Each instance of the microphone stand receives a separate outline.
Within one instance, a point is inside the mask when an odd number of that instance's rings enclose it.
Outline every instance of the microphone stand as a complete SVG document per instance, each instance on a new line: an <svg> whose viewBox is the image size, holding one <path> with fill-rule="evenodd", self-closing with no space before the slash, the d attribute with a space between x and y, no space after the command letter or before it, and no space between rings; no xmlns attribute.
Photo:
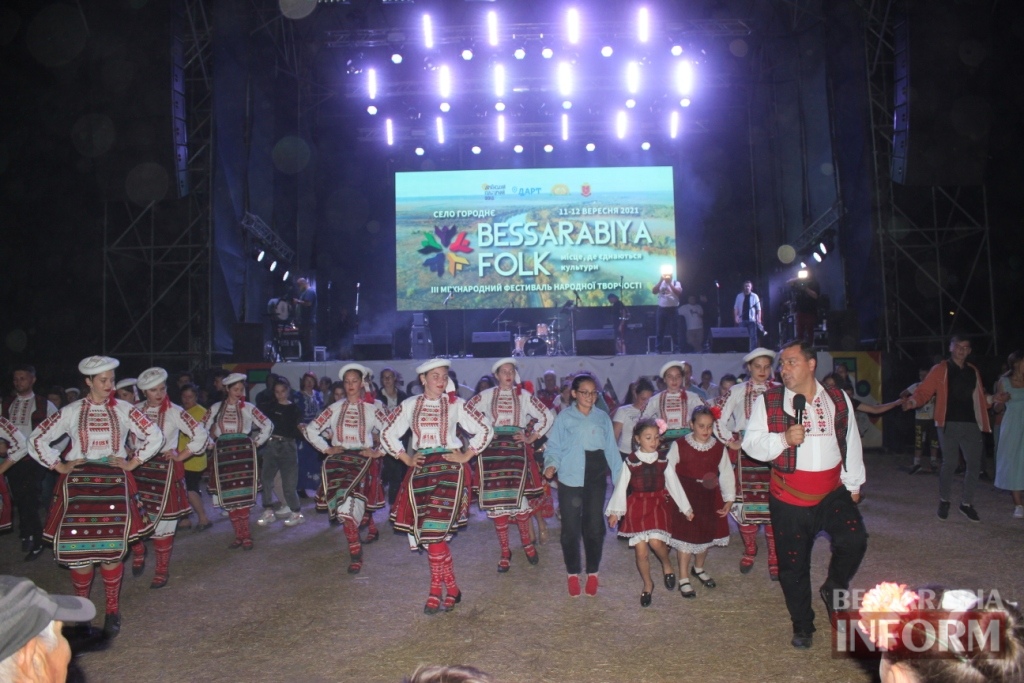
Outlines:
<svg viewBox="0 0 1024 683"><path fill-rule="evenodd" d="M721 328L722 326L721 308L720 295L720 287L719 282L715 279L714 283L716 290L716 299L717 321L717 327Z"/></svg>
<svg viewBox="0 0 1024 683"><path fill-rule="evenodd" d="M581 299L578 293L574 289L573 291L576 302L570 310L570 327L572 338L572 355L576 356L577 354L575 332L575 310L580 306Z"/></svg>
<svg viewBox="0 0 1024 683"><path fill-rule="evenodd" d="M445 312L445 358L450 358L449 351L449 317L448 304L451 298L451 294L444 300L443 305Z"/></svg>
<svg viewBox="0 0 1024 683"><path fill-rule="evenodd" d="M360 325L359 317L360 295L361 283L357 282L356 290L355 305L354 314L355 312L355 328L354 333L358 333Z"/></svg>

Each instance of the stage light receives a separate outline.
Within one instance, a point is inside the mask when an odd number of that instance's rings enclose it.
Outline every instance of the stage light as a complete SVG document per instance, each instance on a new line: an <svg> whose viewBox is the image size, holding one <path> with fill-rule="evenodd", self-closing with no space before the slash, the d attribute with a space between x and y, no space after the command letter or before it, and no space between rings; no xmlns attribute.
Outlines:
<svg viewBox="0 0 1024 683"><path fill-rule="evenodd" d="M424 148L420 147L416 147L414 151L417 156L423 156L425 152Z"/></svg>
<svg viewBox="0 0 1024 683"><path fill-rule="evenodd" d="M374 105L369 105L367 108L367 113L372 116L372 115L376 115L378 112L378 108Z"/></svg>
<svg viewBox="0 0 1024 683"><path fill-rule="evenodd" d="M277 266L277 261L273 260L269 268L270 272L274 272Z"/></svg>
<svg viewBox="0 0 1024 683"><path fill-rule="evenodd" d="M517 48L514 52L514 56L517 60L521 60L525 58L526 52L524 48Z"/></svg>
<svg viewBox="0 0 1024 683"><path fill-rule="evenodd" d="M487 17L488 39L489 45L494 46L498 46L498 25L496 11L489 11Z"/></svg>
<svg viewBox="0 0 1024 683"><path fill-rule="evenodd" d="M677 57L682 55L683 51L682 47L678 45L674 45L671 49L671 53L673 56L677 56Z"/></svg>
<svg viewBox="0 0 1024 683"><path fill-rule="evenodd" d="M824 241L819 243L818 248L823 256L827 255L828 251L825 243Z"/></svg>
<svg viewBox="0 0 1024 683"><path fill-rule="evenodd" d="M428 49L432 49L434 45L432 22L430 15L424 13L422 20L424 42L424 46Z"/></svg>
<svg viewBox="0 0 1024 683"><path fill-rule="evenodd" d="M387 144L391 147L394 143L394 138L393 121L389 117L386 121L386 136Z"/></svg>
<svg viewBox="0 0 1024 683"><path fill-rule="evenodd" d="M630 98L632 99L627 99L625 103L626 107L631 109L635 107L636 103L635 99Z"/></svg>
<svg viewBox="0 0 1024 683"><path fill-rule="evenodd" d="M442 102L439 106L440 112L441 110L444 114L450 111L450 104L447 102Z"/></svg>
<svg viewBox="0 0 1024 683"><path fill-rule="evenodd" d="M638 10L637 21L637 37L640 42L645 43L648 41L650 33L649 19L649 13L647 7L642 7Z"/></svg>
<svg viewBox="0 0 1024 683"><path fill-rule="evenodd" d="M670 124L669 126L670 138L674 139L677 138L679 130L679 115L678 111L673 111L670 115Z"/></svg>
<svg viewBox="0 0 1024 683"><path fill-rule="evenodd" d="M572 108L572 102L567 100L562 102L562 108L568 110Z"/></svg>
<svg viewBox="0 0 1024 683"><path fill-rule="evenodd" d="M576 8L570 8L567 12L566 18L567 24L567 33L569 44L576 44L579 42L580 34L580 26L579 13Z"/></svg>
<svg viewBox="0 0 1024 683"><path fill-rule="evenodd" d="M436 126L437 142L440 144L444 144L445 140L443 118L438 116L436 119Z"/></svg>
<svg viewBox="0 0 1024 683"><path fill-rule="evenodd" d="M680 101L680 106L684 107L689 107L691 104L691 100L688 98L682 98Z"/></svg>
<svg viewBox="0 0 1024 683"><path fill-rule="evenodd" d="M572 77L571 64L568 62L562 62L558 64L557 77L558 87L561 95L566 96L570 95L572 90Z"/></svg>
<svg viewBox="0 0 1024 683"><path fill-rule="evenodd" d="M802 261L800 264L800 268L802 269L806 269L807 267L807 263Z"/></svg>
<svg viewBox="0 0 1024 683"><path fill-rule="evenodd" d="M479 155L482 151L480 147L478 146L474 146L471 148L471 152L475 155Z"/></svg>
<svg viewBox="0 0 1024 683"><path fill-rule="evenodd" d="M550 47L546 47L542 49L541 55L545 59L549 59L553 57L553 51Z"/></svg>
<svg viewBox="0 0 1024 683"><path fill-rule="evenodd" d="M813 256L813 257L816 262L821 263L822 261L822 257L820 253L814 251Z"/></svg>
<svg viewBox="0 0 1024 683"><path fill-rule="evenodd" d="M619 139L623 139L625 137L627 126L627 113L621 110L617 115L616 124L616 134Z"/></svg>
<svg viewBox="0 0 1024 683"><path fill-rule="evenodd" d="M402 63L403 59L402 55L399 53L394 53L391 57L392 63L397 65Z"/></svg>
<svg viewBox="0 0 1024 683"><path fill-rule="evenodd" d="M645 141L641 143L641 148L644 152L649 150L651 146L649 142Z"/></svg>
<svg viewBox="0 0 1024 683"><path fill-rule="evenodd" d="M265 250L261 248L260 248L256 257L256 261L258 262L262 262L266 254Z"/></svg>
<svg viewBox="0 0 1024 683"><path fill-rule="evenodd" d="M604 57L611 57L613 53L613 48L607 45L601 48L601 55Z"/></svg>
<svg viewBox="0 0 1024 683"><path fill-rule="evenodd" d="M496 64L493 71L494 79L494 92L496 97L504 97L505 91L505 67L501 64Z"/></svg>
<svg viewBox="0 0 1024 683"><path fill-rule="evenodd" d="M367 86L369 99L374 100L376 99L377 91L377 77L376 70L371 68L367 72Z"/></svg>
<svg viewBox="0 0 1024 683"><path fill-rule="evenodd" d="M505 119L504 115L499 115L497 118L497 136L499 142L505 142Z"/></svg>
<svg viewBox="0 0 1024 683"><path fill-rule="evenodd" d="M497 102L495 105L495 110L501 112L505 111L506 105L502 102Z"/></svg>
<svg viewBox="0 0 1024 683"><path fill-rule="evenodd" d="M290 271L289 270L285 270L282 276L282 281L287 281L289 277L290 273Z"/></svg>
<svg viewBox="0 0 1024 683"><path fill-rule="evenodd" d="M568 140L569 132L569 118L568 114L562 113L561 126L562 140L564 141Z"/></svg>
<svg viewBox="0 0 1024 683"><path fill-rule="evenodd" d="M518 154L523 152L524 147L518 144L514 146L513 151Z"/></svg>
<svg viewBox="0 0 1024 683"><path fill-rule="evenodd" d="M626 75L627 89L629 93L634 94L638 92L640 81L640 75L639 64L634 61L628 62Z"/></svg>
<svg viewBox="0 0 1024 683"><path fill-rule="evenodd" d="M461 52L461 56L463 60L468 61L472 60L473 56L473 51L467 48Z"/></svg>
<svg viewBox="0 0 1024 683"><path fill-rule="evenodd" d="M596 148L595 144L593 143L587 143L586 147L586 151L591 152L593 152Z"/></svg>
<svg viewBox="0 0 1024 683"><path fill-rule="evenodd" d="M679 94L684 95L690 94L692 90L694 77L692 64L687 60L683 60L676 66L676 86Z"/></svg>
<svg viewBox="0 0 1024 683"><path fill-rule="evenodd" d="M547 153L551 153L554 149L553 145L549 144L546 144L543 149Z"/></svg>
<svg viewBox="0 0 1024 683"><path fill-rule="evenodd" d="M439 86L439 93L442 99L446 99L450 97L452 88L451 79L451 73L450 68L446 65L442 65L439 69L439 78L438 82Z"/></svg>
<svg viewBox="0 0 1024 683"><path fill-rule="evenodd" d="M802 267L797 273L797 279L807 279L809 276L809 272L803 264Z"/></svg>

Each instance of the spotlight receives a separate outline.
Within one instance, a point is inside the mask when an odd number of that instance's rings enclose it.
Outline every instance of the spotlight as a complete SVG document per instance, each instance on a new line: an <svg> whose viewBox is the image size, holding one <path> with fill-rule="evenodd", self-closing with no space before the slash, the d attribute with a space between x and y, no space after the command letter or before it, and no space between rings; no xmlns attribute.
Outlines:
<svg viewBox="0 0 1024 683"><path fill-rule="evenodd" d="M518 154L523 152L523 146L519 144L518 144L514 146L513 151Z"/></svg>
<svg viewBox="0 0 1024 683"><path fill-rule="evenodd" d="M505 142L505 119L504 115L499 115L497 118L497 133L499 142Z"/></svg>
<svg viewBox="0 0 1024 683"><path fill-rule="evenodd" d="M595 144L593 143L587 143L586 147L586 151L591 152L593 152L596 148Z"/></svg>
<svg viewBox="0 0 1024 683"><path fill-rule="evenodd" d="M797 279L807 279L809 276L809 272L803 264L802 267L797 273Z"/></svg>
<svg viewBox="0 0 1024 683"><path fill-rule="evenodd" d="M627 89L630 94L636 94L639 87L640 77L639 64L634 61L628 62L626 76Z"/></svg>
<svg viewBox="0 0 1024 683"><path fill-rule="evenodd" d="M635 107L636 103L635 99L630 98L632 99L627 99L625 103L626 107L631 109Z"/></svg>
<svg viewBox="0 0 1024 683"><path fill-rule="evenodd" d="M377 79L376 70L371 68L367 72L367 86L369 99L374 100L376 99L377 91Z"/></svg>
<svg viewBox="0 0 1024 683"><path fill-rule="evenodd" d="M367 108L367 113L372 116L372 115L376 115L378 112L378 108L374 105L369 105Z"/></svg>
<svg viewBox="0 0 1024 683"><path fill-rule="evenodd" d="M450 68L446 65L442 65L439 70L439 78L438 82L439 88L439 93L442 99L450 98L452 85L451 82L451 73Z"/></svg>
<svg viewBox="0 0 1024 683"><path fill-rule="evenodd" d="M572 102L567 100L562 102L562 108L568 110L572 108Z"/></svg>
<svg viewBox="0 0 1024 683"><path fill-rule="evenodd" d="M611 57L613 53L613 48L607 45L601 48L601 55L604 57Z"/></svg>
<svg viewBox="0 0 1024 683"><path fill-rule="evenodd" d="M819 252L814 252L812 256L816 262L821 263L822 261L822 256Z"/></svg>
<svg viewBox="0 0 1024 683"><path fill-rule="evenodd" d="M650 28L649 23L649 13L647 7L642 7L638 10L637 21L637 37L639 42L646 43L649 38L649 32Z"/></svg>
<svg viewBox="0 0 1024 683"><path fill-rule="evenodd" d="M800 268L802 269L806 269L807 267L807 263L802 261L800 264Z"/></svg>
<svg viewBox="0 0 1024 683"><path fill-rule="evenodd" d="M683 60L676 66L676 86L680 95L687 95L691 93L693 85L693 68L691 63L687 60Z"/></svg>
<svg viewBox="0 0 1024 683"><path fill-rule="evenodd" d="M282 281L287 281L289 277L290 271L286 270L285 270L282 276Z"/></svg>
<svg viewBox="0 0 1024 683"><path fill-rule="evenodd" d="M432 23L431 17L427 14L424 14L422 18L422 22L424 42L424 46L428 49L432 49L434 45Z"/></svg>
<svg viewBox="0 0 1024 683"><path fill-rule="evenodd" d="M450 104L447 102L442 102L439 106L440 110L444 113L446 113L450 111Z"/></svg>
<svg viewBox="0 0 1024 683"><path fill-rule="evenodd" d="M425 152L424 148L420 147L416 147L414 151L417 156L423 156Z"/></svg>
<svg viewBox="0 0 1024 683"><path fill-rule="evenodd" d="M549 144L546 144L543 149L547 153L551 153L554 149L553 145Z"/></svg>
<svg viewBox="0 0 1024 683"><path fill-rule="evenodd" d="M616 126L616 134L619 139L623 139L625 137L627 126L627 114L623 110L617 113Z"/></svg>
<svg viewBox="0 0 1024 683"><path fill-rule="evenodd" d="M679 115L678 111L673 111L670 116L669 129L670 134L670 138L674 139L677 138L679 130Z"/></svg>
<svg viewBox="0 0 1024 683"><path fill-rule="evenodd" d="M818 248L823 256L827 255L828 251L826 245L824 241L823 241L819 243Z"/></svg>
<svg viewBox="0 0 1024 683"><path fill-rule="evenodd" d="M480 147L478 146L474 146L471 148L471 152L475 155L479 155L482 151Z"/></svg>
<svg viewBox="0 0 1024 683"><path fill-rule="evenodd" d="M569 118L568 114L562 113L561 126L562 140L564 141L568 140L569 130Z"/></svg>
<svg viewBox="0 0 1024 683"><path fill-rule="evenodd" d="M438 116L436 119L436 128L437 140L439 144L444 144L445 140L443 118Z"/></svg>
<svg viewBox="0 0 1024 683"><path fill-rule="evenodd" d="M388 145L393 146L394 142L394 138L393 121L389 117L386 121L386 140Z"/></svg>
<svg viewBox="0 0 1024 683"><path fill-rule="evenodd" d="M494 88L495 96L499 98L503 97L505 93L505 67L501 64L496 64L493 71L494 79Z"/></svg>
<svg viewBox="0 0 1024 683"><path fill-rule="evenodd" d="M541 53L543 58L548 59L553 58L553 50L548 47L543 48Z"/></svg>
<svg viewBox="0 0 1024 683"><path fill-rule="evenodd" d="M258 262L262 262L266 254L265 250L261 248L260 248L256 257L256 261Z"/></svg>
<svg viewBox="0 0 1024 683"><path fill-rule="evenodd" d="M562 62L558 64L557 76L557 80L560 94L564 96L570 95L572 90L572 77L571 64L568 62Z"/></svg>
<svg viewBox="0 0 1024 683"><path fill-rule="evenodd" d="M274 272L277 266L277 261L273 260L269 268L270 272Z"/></svg>
<svg viewBox="0 0 1024 683"><path fill-rule="evenodd" d="M401 64L403 60L403 56L399 53L396 53L392 54L391 59L392 63L396 64Z"/></svg>
<svg viewBox="0 0 1024 683"><path fill-rule="evenodd" d="M671 53L673 56L677 56L677 57L682 55L683 51L682 47L678 45L674 45L671 49Z"/></svg>
<svg viewBox="0 0 1024 683"><path fill-rule="evenodd" d="M683 108L688 107L692 104L690 98L682 98L680 101L680 106L685 107Z"/></svg>
<svg viewBox="0 0 1024 683"><path fill-rule="evenodd" d="M502 102L497 102L495 105L495 110L501 112L505 111L506 105Z"/></svg>
<svg viewBox="0 0 1024 683"><path fill-rule="evenodd" d="M526 52L524 48L517 48L514 53L514 57L518 60L524 59L526 55Z"/></svg>
<svg viewBox="0 0 1024 683"><path fill-rule="evenodd" d="M567 33L569 44L576 44L579 42L580 34L580 28L579 13L576 8L570 8L567 12L566 20L567 22Z"/></svg>
<svg viewBox="0 0 1024 683"><path fill-rule="evenodd" d="M472 60L473 56L473 51L467 48L461 52L461 56L463 60L468 61Z"/></svg>
<svg viewBox="0 0 1024 683"><path fill-rule="evenodd" d="M487 16L488 38L489 45L494 46L498 46L498 29L497 16L495 11L490 11Z"/></svg>
<svg viewBox="0 0 1024 683"><path fill-rule="evenodd" d="M645 141L641 143L641 149L644 151L649 151L651 146L649 142Z"/></svg>

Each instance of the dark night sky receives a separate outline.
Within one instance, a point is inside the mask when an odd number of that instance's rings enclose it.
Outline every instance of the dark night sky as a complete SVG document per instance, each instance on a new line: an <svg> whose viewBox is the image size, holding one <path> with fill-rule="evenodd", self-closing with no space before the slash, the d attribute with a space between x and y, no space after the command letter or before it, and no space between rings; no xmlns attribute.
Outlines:
<svg viewBox="0 0 1024 683"><path fill-rule="evenodd" d="M103 198L96 175L102 172L102 158L93 156L103 141L77 139L74 134L83 117L121 97L144 101L153 94L145 76L152 67L117 53L118 40L100 41L101 36L119 35L118 17L128 17L145 2L119 0L112 11L102 12L89 3L73 4L8 0L0 8L0 86L3 90L0 118L0 216L3 228L0 329L0 354L5 366L20 362L34 362L47 380L73 379L66 373L80 357L100 350ZM995 4L993 45L995 121L992 129L988 175L998 322L1001 353L1019 346L1024 334L1024 317L1019 313L1024 267L1020 238L1024 213L1024 166L1021 161L1024 88L1020 88L1024 49L1024 3L1004 1ZM145 134L113 115L114 127L122 137Z"/></svg>

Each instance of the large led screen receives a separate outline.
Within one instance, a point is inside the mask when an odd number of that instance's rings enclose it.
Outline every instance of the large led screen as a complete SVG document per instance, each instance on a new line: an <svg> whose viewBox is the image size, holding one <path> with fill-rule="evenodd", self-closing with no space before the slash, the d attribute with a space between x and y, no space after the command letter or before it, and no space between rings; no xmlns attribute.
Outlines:
<svg viewBox="0 0 1024 683"><path fill-rule="evenodd" d="M517 169L396 173L396 273L398 310L513 308L550 308L575 299L582 305L606 305L607 294L619 294L626 305L656 304L651 288L664 267L674 270L676 249L672 167L612 167L600 168Z"/></svg>

